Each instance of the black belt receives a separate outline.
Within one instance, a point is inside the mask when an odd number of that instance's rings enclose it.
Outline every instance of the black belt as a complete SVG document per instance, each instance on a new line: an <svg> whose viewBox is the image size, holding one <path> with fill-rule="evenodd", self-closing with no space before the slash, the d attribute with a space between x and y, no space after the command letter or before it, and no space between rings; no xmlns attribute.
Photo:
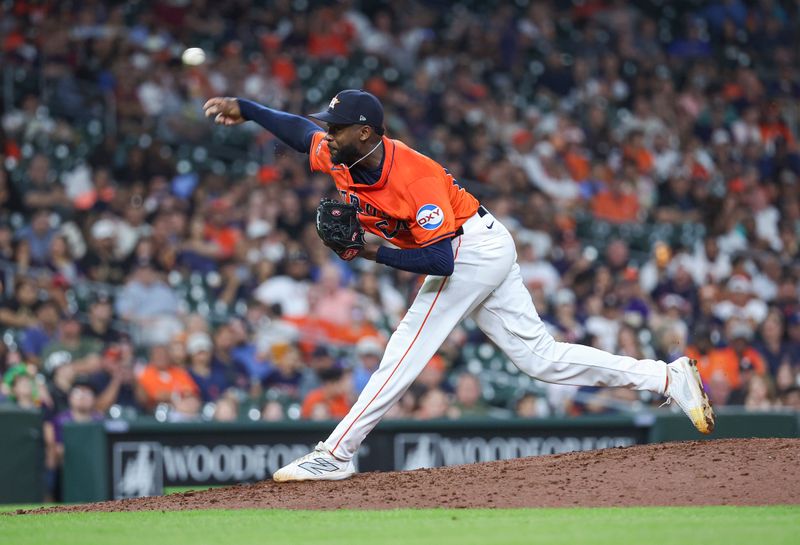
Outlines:
<svg viewBox="0 0 800 545"><path fill-rule="evenodd" d="M489 213L487 209L484 206L480 205L479 206L477 210L477 214L481 217L483 217ZM455 238L464 234L463 225L462 226L458 228L453 236L453 238Z"/></svg>

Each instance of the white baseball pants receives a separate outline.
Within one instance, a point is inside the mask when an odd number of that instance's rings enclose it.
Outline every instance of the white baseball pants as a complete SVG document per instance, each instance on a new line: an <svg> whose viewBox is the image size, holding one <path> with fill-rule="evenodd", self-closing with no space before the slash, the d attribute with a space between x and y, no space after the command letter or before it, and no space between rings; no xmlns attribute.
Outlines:
<svg viewBox="0 0 800 545"><path fill-rule="evenodd" d="M513 238L504 226L490 214L480 217L477 213L463 225L464 234L452 240L455 262L454 273L449 277L427 277L413 303L389 341L381 362L347 415L338 425L325 443L335 457L344 460L352 458L367 435L409 387L457 324L470 314L483 332L527 375L546 382L583 386L625 387L663 394L666 381L666 362L614 355L588 346L556 342L546 330L521 279Z"/></svg>

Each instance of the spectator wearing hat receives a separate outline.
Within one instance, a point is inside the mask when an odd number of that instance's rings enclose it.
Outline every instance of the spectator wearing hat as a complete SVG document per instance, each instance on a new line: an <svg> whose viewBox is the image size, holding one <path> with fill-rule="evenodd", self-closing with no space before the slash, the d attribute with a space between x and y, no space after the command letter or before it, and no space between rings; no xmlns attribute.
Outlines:
<svg viewBox="0 0 800 545"><path fill-rule="evenodd" d="M412 384L409 390L416 400L421 400L425 393L432 390L441 390L447 392L448 394L452 392L452 386L446 382L448 367L447 362L441 354L437 353L432 357Z"/></svg>
<svg viewBox="0 0 800 545"><path fill-rule="evenodd" d="M96 340L83 336L81 332L81 325L76 315L67 315L62 321L59 327L58 337L44 347L41 357L41 367L47 375L52 375L55 369L63 365L70 365L78 375L90 374L99 370L100 366L100 356L102 349L102 344Z"/></svg>
<svg viewBox="0 0 800 545"><path fill-rule="evenodd" d="M302 399L299 392L304 370L301 352L295 344L286 342L276 342L270 346L270 358L273 365L262 381L262 387L267 391L282 395L290 399L298 400Z"/></svg>
<svg viewBox="0 0 800 545"><path fill-rule="evenodd" d="M39 396L38 388L34 377L30 375L27 364L22 363L12 366L3 376L3 389L7 395L8 401L12 404L20 408L33 410L39 408L41 403Z"/></svg>
<svg viewBox="0 0 800 545"><path fill-rule="evenodd" d="M552 313L548 320L555 328L554 335L559 341L566 342L578 342L584 338L586 331L576 312L576 297L574 292L567 288L561 288L555 292L553 298Z"/></svg>
<svg viewBox="0 0 800 545"><path fill-rule="evenodd" d="M230 217L232 209L231 204L226 198L217 198L210 202L208 209L208 214L204 229L204 239L214 245L216 249L213 257L218 261L222 261L232 258L242 240L242 232L230 222Z"/></svg>
<svg viewBox="0 0 800 545"><path fill-rule="evenodd" d="M364 337L358 341L355 348L356 360L352 370L353 388L355 393L360 394L372 374L379 366L384 349L383 343L376 337Z"/></svg>
<svg viewBox="0 0 800 545"><path fill-rule="evenodd" d="M226 323L231 337L232 346L230 350L231 357L235 365L239 368L243 369L251 382L259 382L264 379L272 369L270 361L266 358L264 353L259 353L255 342L252 342L246 322L239 318L233 318Z"/></svg>
<svg viewBox="0 0 800 545"><path fill-rule="evenodd" d="M733 317L744 317L754 325L761 324L766 317L768 312L767 304L762 300L752 297L752 284L749 278L745 276L736 274L729 279L727 286L728 297L716 305L714 311L716 317L723 321L727 321Z"/></svg>
<svg viewBox="0 0 800 545"><path fill-rule="evenodd" d="M230 388L236 385L235 379L221 363L215 362L213 357L214 347L212 339L206 332L195 332L188 336L186 342L186 348L189 359L188 371L194 381L198 385L201 398L203 402L214 401Z"/></svg>
<svg viewBox="0 0 800 545"><path fill-rule="evenodd" d="M691 315L691 311L697 307L697 287L691 274L692 264L692 260L689 254L682 251L676 253L672 258L667 269L667 276L661 279L651 294L654 301L661 301L665 296L672 295L676 295L686 302L688 312L687 316Z"/></svg>
<svg viewBox="0 0 800 545"><path fill-rule="evenodd" d="M637 327L640 327L647 323L652 309L648 303L648 298L642 292L640 284L638 271L635 267L627 266L620 272L616 289L616 293L620 300L620 304L626 320Z"/></svg>
<svg viewBox="0 0 800 545"><path fill-rule="evenodd" d="M113 309L111 300L109 296L101 293L90 303L87 322L82 329L82 335L87 338L94 339L106 346L111 344L120 342L122 335L112 327L113 313Z"/></svg>
<svg viewBox="0 0 800 545"><path fill-rule="evenodd" d="M670 245L664 241L656 241L652 248L652 254L650 258L639 270L639 282L643 293L648 294L652 294L656 287L660 285L667 280L669 273L668 269L673 256L673 251Z"/></svg>
<svg viewBox="0 0 800 545"><path fill-rule="evenodd" d="M177 294L161 279L150 261L138 261L128 281L117 297L115 303L115 309L118 316L135 327L142 344L151 345L157 342L164 342L183 328L177 318L179 306Z"/></svg>
<svg viewBox="0 0 800 545"><path fill-rule="evenodd" d="M81 272L89 279L93 281L114 284L122 284L127 274L129 266L124 257L117 254L116 245L116 223L112 220L105 217L95 222L90 228L90 248L80 261Z"/></svg>
<svg viewBox="0 0 800 545"><path fill-rule="evenodd" d="M92 383L86 378L78 378L73 383L69 391L69 409L60 413L53 419L54 433L54 437L57 443L63 444L63 425L68 422L82 422L99 421L103 419L103 414L96 410L96 392ZM63 459L63 445L59 457Z"/></svg>
<svg viewBox="0 0 800 545"><path fill-rule="evenodd" d="M299 385L299 396L303 399L307 396L309 392L321 386L320 372L335 368L341 369L342 367L335 354L333 349L327 343L323 342L314 347L307 361L307 366L302 372L302 378Z"/></svg>
<svg viewBox="0 0 800 545"><path fill-rule="evenodd" d="M60 500L60 472L63 465L64 457L63 428L66 423L77 423L98 422L103 420L103 415L95 409L96 394L91 383L84 379L78 379L71 385L68 395L68 409L58 413L52 420L46 420L44 424L45 466L48 471L48 485L56 500Z"/></svg>
<svg viewBox="0 0 800 545"><path fill-rule="evenodd" d="M631 223L639 220L640 208L639 200L635 192L635 183L630 180L625 180L619 177L619 173L611 176L606 181L606 186L592 198L591 203L592 214L596 219L616 223Z"/></svg>
<svg viewBox="0 0 800 545"><path fill-rule="evenodd" d="M96 407L99 411L105 413L114 405L126 410L126 414L130 415L141 410L136 394L137 381L135 376L133 347L128 341L110 344L103 352L101 359L101 369L97 372L90 375L89 379L98 395Z"/></svg>
<svg viewBox="0 0 800 545"><path fill-rule="evenodd" d="M158 403L169 403L175 393L187 390L199 391L198 386L187 370L174 364L171 359L167 346L162 344L151 346L150 353L150 362L146 365L137 378L136 394L139 405L151 412Z"/></svg>
<svg viewBox="0 0 800 545"><path fill-rule="evenodd" d="M51 225L51 215L49 210L44 207L35 211L29 225L25 226L16 233L18 243L26 245L31 265L37 267L44 267L48 262L52 240L56 237L57 230Z"/></svg>
<svg viewBox="0 0 800 545"><path fill-rule="evenodd" d="M25 173L24 182L21 186L25 188L23 196L23 202L26 208L34 210L43 209L52 209L67 210L71 209L71 203L64 190L63 186L57 179L58 173L53 169L47 156L41 153L37 153L32 158Z"/></svg>
<svg viewBox="0 0 800 545"><path fill-rule="evenodd" d="M70 388L78 376L73 365L61 365L56 367L52 375L47 378L47 389L50 399L50 403L45 405L45 418L50 419L60 412L66 410L69 405L68 401Z"/></svg>
<svg viewBox="0 0 800 545"><path fill-rule="evenodd" d="M33 365L39 366L41 356L46 346L57 339L59 327L59 309L57 304L51 300L46 300L37 304L36 309L36 324L25 329L22 334L20 344L20 349L24 358Z"/></svg>
<svg viewBox="0 0 800 545"><path fill-rule="evenodd" d="M248 370L238 359L234 357L233 351L236 346L237 338L232 326L228 324L223 324L215 330L213 337L213 344L212 367L216 367L224 370L228 383L243 392L247 391L250 383L250 379Z"/></svg>
<svg viewBox="0 0 800 545"><path fill-rule="evenodd" d="M747 380L754 374L762 375L767 372L767 368L761 355L751 345L754 333L752 328L746 321L732 320L727 325L727 332L728 346L712 350L706 360L698 360L698 369L704 381L712 384L713 379L724 380L730 391L729 403L737 401L742 404L747 385Z"/></svg>
<svg viewBox="0 0 800 545"><path fill-rule="evenodd" d="M343 418L348 412L352 404L352 392L349 374L345 373L340 367L330 367L316 371L321 385L311 391L304 397L301 409L301 417L305 419L322 420Z"/></svg>

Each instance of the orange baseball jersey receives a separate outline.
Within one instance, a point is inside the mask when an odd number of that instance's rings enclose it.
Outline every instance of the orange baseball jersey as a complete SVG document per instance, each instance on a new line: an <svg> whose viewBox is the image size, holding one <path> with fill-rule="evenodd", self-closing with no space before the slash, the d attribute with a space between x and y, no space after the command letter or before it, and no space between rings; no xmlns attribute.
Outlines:
<svg viewBox="0 0 800 545"><path fill-rule="evenodd" d="M359 219L365 230L381 237L403 249L424 247L454 235L456 231L463 223L477 212L479 203L472 195L457 185L453 177L440 165L433 160L413 150L401 142L383 136L384 162L381 177L374 185L364 184L354 182L346 165L332 165L327 143L324 139L325 132L318 132L313 135L309 156L311 170L329 174L333 179L344 202L355 204L359 210Z"/></svg>

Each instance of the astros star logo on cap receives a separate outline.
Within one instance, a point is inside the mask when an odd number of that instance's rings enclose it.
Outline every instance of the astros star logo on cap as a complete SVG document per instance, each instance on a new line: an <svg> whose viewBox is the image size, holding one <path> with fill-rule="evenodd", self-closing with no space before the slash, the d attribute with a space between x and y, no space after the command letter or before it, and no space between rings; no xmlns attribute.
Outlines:
<svg viewBox="0 0 800 545"><path fill-rule="evenodd" d="M329 108L332 109L334 109L336 104L339 104L340 102L337 96L333 97L329 104Z"/></svg>

